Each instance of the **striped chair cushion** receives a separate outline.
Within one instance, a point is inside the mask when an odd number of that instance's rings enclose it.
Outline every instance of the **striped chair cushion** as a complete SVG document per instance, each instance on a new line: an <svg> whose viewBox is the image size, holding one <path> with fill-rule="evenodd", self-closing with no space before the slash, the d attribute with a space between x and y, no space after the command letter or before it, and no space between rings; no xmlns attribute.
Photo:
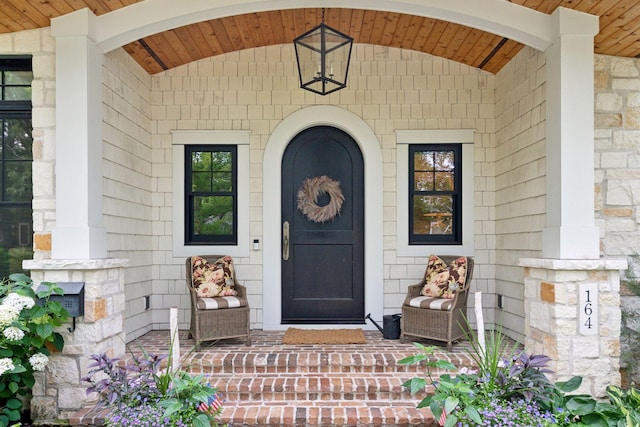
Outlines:
<svg viewBox="0 0 640 427"><path fill-rule="evenodd" d="M425 296L420 296L416 297L409 297L406 299L404 304L408 306L427 309L447 311L451 310L453 305L454 301L453 299L449 299L437 298Z"/></svg>
<svg viewBox="0 0 640 427"><path fill-rule="evenodd" d="M237 308L247 306L247 302L244 298L240 298L235 296L224 296L226 297L204 298L197 298L197 308L201 310L211 310L218 309Z"/></svg>

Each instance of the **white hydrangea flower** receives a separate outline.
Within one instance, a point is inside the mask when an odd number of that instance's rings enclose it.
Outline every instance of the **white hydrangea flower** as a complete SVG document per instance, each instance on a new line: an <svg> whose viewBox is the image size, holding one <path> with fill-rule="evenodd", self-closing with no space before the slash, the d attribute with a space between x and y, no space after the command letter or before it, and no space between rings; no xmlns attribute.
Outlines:
<svg viewBox="0 0 640 427"><path fill-rule="evenodd" d="M15 293L9 293L2 302L2 306L10 306L18 308L20 312L24 308L30 309L36 304L33 298Z"/></svg>
<svg viewBox="0 0 640 427"><path fill-rule="evenodd" d="M21 309L14 306L8 305L0 304L0 327L3 327L9 325L19 317Z"/></svg>
<svg viewBox="0 0 640 427"><path fill-rule="evenodd" d="M11 326L11 327L6 328L3 332L3 334L8 340L13 341L18 341L22 339L25 335L24 331L16 327Z"/></svg>
<svg viewBox="0 0 640 427"><path fill-rule="evenodd" d="M0 376L4 374L6 372L14 369L15 367L12 360L9 358L0 358Z"/></svg>
<svg viewBox="0 0 640 427"><path fill-rule="evenodd" d="M29 362L31 365L34 371L43 371L47 365L49 360L47 356L45 354L41 353L36 353L29 358Z"/></svg>

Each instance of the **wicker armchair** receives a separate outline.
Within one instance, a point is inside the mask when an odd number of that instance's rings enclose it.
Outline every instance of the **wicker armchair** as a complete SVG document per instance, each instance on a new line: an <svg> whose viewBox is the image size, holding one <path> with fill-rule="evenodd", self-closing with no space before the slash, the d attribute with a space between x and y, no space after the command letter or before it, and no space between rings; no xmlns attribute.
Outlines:
<svg viewBox="0 0 640 427"><path fill-rule="evenodd" d="M234 338L246 338L246 345L251 345L250 334L250 320L249 316L250 308L247 300L246 287L237 282L234 269L233 274L233 286L237 293L236 297L210 298L199 298L193 284L193 274L192 257L187 257L186 262L186 283L190 294L191 306L191 320L189 334L196 342L195 348L199 349L201 342L206 341ZM200 256L209 263L213 263L224 256L213 255ZM233 301L232 307L227 307L229 299ZM239 301L240 306L236 307Z"/></svg>
<svg viewBox="0 0 640 427"><path fill-rule="evenodd" d="M448 351L452 350L453 342L465 336L467 329L465 320L469 290L473 274L474 262L473 258L467 256L467 270L465 284L456 291L453 299L432 299L431 308L424 308L408 305L412 299L420 296L420 292L426 282L424 276L420 283L409 286L407 297L402 307L401 330L401 342L406 342L408 337L414 337L446 342ZM438 256L448 265L459 256Z"/></svg>

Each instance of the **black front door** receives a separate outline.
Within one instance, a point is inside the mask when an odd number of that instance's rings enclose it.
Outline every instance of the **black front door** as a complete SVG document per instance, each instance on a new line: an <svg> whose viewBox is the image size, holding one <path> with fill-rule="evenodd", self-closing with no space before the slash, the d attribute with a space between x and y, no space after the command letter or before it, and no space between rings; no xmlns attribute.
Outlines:
<svg viewBox="0 0 640 427"><path fill-rule="evenodd" d="M282 323L364 323L364 169L362 155L356 142L346 133L338 129L326 126L318 126L306 130L297 135L288 146L282 158ZM298 195L305 181L309 184L321 182L320 189L330 188L329 192L319 191L316 200L305 214L298 207ZM339 197L335 190L337 181L344 200L340 210L335 216L329 215L332 210L326 208L331 202L330 194ZM313 197L307 197L309 202L313 202Z"/></svg>

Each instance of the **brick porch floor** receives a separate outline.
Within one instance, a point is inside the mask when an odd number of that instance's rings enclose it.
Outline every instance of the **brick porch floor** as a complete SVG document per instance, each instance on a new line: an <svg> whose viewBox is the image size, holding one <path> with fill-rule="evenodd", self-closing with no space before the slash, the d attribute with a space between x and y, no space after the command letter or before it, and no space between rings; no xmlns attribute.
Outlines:
<svg viewBox="0 0 640 427"><path fill-rule="evenodd" d="M252 346L246 346L243 341L233 339L203 344L200 351L194 351L194 341L187 338L187 331L180 331L180 339L182 366L185 370L206 375L211 384L226 397L221 421L236 426L423 426L435 425L429 410L415 408L422 396L412 396L401 384L405 381L423 373L423 369L413 366L398 365L397 361L417 351L411 343L402 344L399 340L385 340L379 331L364 331L368 343L356 345L281 345L284 332L252 330ZM142 348L148 353L167 354L169 350L169 331L152 331L129 344L131 352L139 352ZM468 342L461 342L449 353L444 347L436 353L436 357L447 360L459 367L473 365ZM70 419L71 426L102 426L102 415L86 407ZM434 343L421 341L428 345Z"/></svg>

